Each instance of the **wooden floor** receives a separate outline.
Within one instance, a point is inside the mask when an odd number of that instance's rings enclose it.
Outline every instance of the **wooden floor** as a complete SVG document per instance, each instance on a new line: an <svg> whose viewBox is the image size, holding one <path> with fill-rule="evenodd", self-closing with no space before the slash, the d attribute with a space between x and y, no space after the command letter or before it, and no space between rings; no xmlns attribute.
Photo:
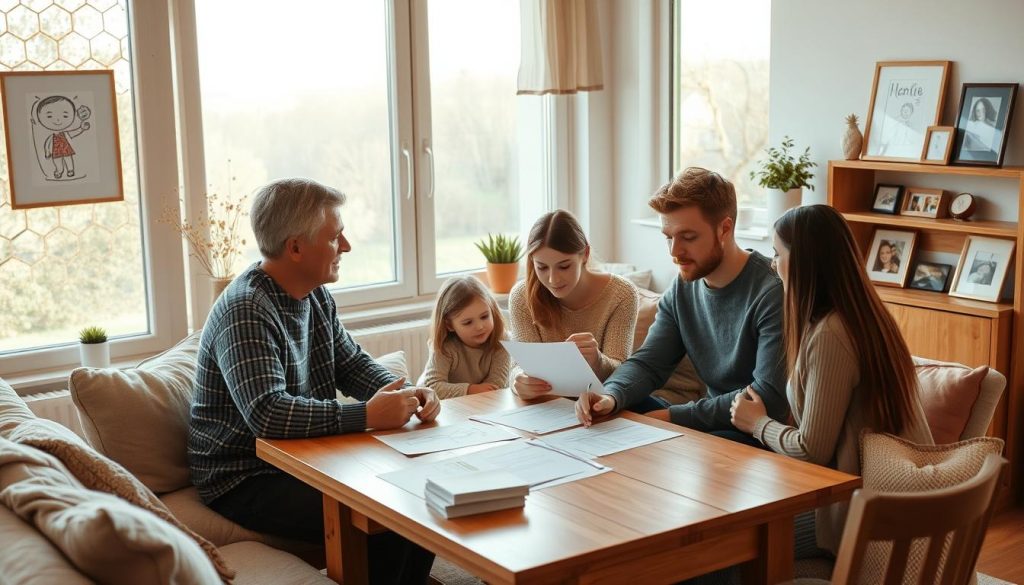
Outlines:
<svg viewBox="0 0 1024 585"><path fill-rule="evenodd" d="M1024 585L1024 507L1018 506L1002 512L992 519L986 537L978 562L977 569L983 573L1020 585Z"/></svg>

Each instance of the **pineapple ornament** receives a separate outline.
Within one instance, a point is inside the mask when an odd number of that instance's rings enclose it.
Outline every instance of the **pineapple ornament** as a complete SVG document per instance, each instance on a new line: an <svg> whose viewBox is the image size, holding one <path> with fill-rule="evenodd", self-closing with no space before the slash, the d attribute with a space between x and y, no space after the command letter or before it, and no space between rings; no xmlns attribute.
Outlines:
<svg viewBox="0 0 1024 585"><path fill-rule="evenodd" d="M846 160L858 160L862 149L863 137L857 126L858 118L854 113L846 117L847 127L842 139L842 148L844 156Z"/></svg>

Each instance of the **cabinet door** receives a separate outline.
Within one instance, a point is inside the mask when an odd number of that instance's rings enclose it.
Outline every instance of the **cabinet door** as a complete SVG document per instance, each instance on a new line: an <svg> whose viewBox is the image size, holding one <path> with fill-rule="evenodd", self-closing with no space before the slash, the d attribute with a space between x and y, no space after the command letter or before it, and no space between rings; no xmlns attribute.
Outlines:
<svg viewBox="0 0 1024 585"><path fill-rule="evenodd" d="M913 355L938 360L956 362L972 367L987 365L995 366L991 344L993 322L989 318L966 315L889 303L884 303L895 319Z"/></svg>

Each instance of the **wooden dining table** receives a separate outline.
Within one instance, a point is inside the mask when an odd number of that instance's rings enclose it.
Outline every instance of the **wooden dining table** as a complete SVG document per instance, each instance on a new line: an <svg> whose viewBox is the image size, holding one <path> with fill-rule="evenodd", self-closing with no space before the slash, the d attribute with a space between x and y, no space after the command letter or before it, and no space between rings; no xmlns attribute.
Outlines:
<svg viewBox="0 0 1024 585"><path fill-rule="evenodd" d="M678 437L596 459L613 471L529 493L525 507L447 520L427 507L423 498L380 479L379 474L484 448L478 446L408 458L367 433L284 440L257 439L257 455L263 460L323 492L328 577L348 585L368 583L367 537L379 531L391 530L492 584L601 583L671 583L741 563L744 583L774 584L793 577L793 521L797 514L849 498L861 482L858 477L632 413L620 413L622 417L683 433ZM461 423L474 414L496 413L528 404L506 389L442 401L442 412L433 424L410 421L404 430Z"/></svg>

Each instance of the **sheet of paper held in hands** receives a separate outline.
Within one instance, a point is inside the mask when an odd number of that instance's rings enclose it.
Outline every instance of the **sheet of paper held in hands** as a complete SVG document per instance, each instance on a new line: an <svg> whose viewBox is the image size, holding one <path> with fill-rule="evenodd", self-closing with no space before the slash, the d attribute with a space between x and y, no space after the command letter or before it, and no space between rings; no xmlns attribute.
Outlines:
<svg viewBox="0 0 1024 585"><path fill-rule="evenodd" d="M503 425L540 435L580 425L575 413L575 403L565 398L559 398L537 404L533 404L497 413L485 415L472 415L471 419Z"/></svg>
<svg viewBox="0 0 1024 585"><path fill-rule="evenodd" d="M535 343L511 341L501 341L502 344L527 375L544 380L552 386L552 394L560 396L577 397L590 386L592 392L600 392L604 389L601 383L574 343L570 342Z"/></svg>
<svg viewBox="0 0 1024 585"><path fill-rule="evenodd" d="M519 436L499 426L471 421L467 421L453 425L440 426L419 430L414 430L384 435L374 435L375 438L406 455L416 455L520 438Z"/></svg>
<svg viewBox="0 0 1024 585"><path fill-rule="evenodd" d="M427 477L434 479L463 474L474 471L493 470L504 470L517 476L530 485L533 491L611 471L611 468L583 458L579 458L524 441L516 441L512 443L494 446L468 454L417 465L381 474L378 477L410 493L423 498Z"/></svg>
<svg viewBox="0 0 1024 585"><path fill-rule="evenodd" d="M553 447L567 452L584 456L599 457L681 436L680 432L670 431L654 426L632 421L624 418L616 418L587 428L581 427L546 436L538 440Z"/></svg>

